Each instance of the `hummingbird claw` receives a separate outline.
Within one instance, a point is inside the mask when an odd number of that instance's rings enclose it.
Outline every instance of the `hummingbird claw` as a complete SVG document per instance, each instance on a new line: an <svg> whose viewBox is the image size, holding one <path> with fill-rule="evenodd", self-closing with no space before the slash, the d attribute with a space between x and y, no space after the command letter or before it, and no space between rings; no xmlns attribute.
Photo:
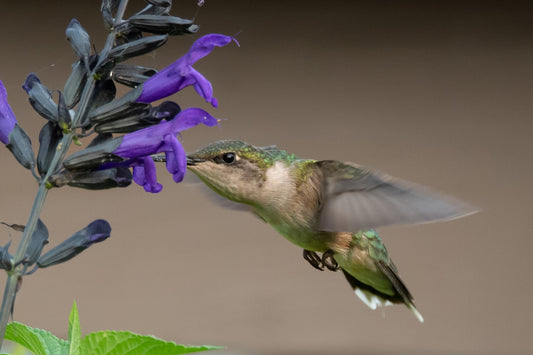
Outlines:
<svg viewBox="0 0 533 355"><path fill-rule="evenodd" d="M321 264L331 271L337 271L339 268L337 261L334 258L334 254L332 250L328 250L322 254Z"/></svg>
<svg viewBox="0 0 533 355"><path fill-rule="evenodd" d="M325 270L324 269L322 260L315 252L303 249L303 255L304 259L310 263L313 267L321 271Z"/></svg>

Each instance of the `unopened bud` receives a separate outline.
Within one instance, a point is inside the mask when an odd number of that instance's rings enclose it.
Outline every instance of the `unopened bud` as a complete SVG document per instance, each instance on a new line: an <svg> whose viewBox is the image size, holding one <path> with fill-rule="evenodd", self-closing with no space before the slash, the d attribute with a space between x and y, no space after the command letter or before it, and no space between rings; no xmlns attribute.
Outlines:
<svg viewBox="0 0 533 355"><path fill-rule="evenodd" d="M69 109L74 107L79 101L81 94L86 82L87 78L87 70L84 64L83 66L79 60L73 64L72 68L72 72L67 81L65 85L63 90L65 98L65 103Z"/></svg>
<svg viewBox="0 0 533 355"><path fill-rule="evenodd" d="M78 172L66 170L62 171L60 174L52 176L49 181L54 187L60 187L66 185L73 187L81 188L89 190L102 190L106 189L126 187L130 185L132 180L132 174L129 168L125 167L118 167L109 169L84 172Z"/></svg>
<svg viewBox="0 0 533 355"><path fill-rule="evenodd" d="M102 219L94 221L87 226L70 237L40 257L36 264L41 268L43 268L62 263L71 259L94 244L103 241L109 237L111 232L111 227L107 221Z"/></svg>
<svg viewBox="0 0 533 355"><path fill-rule="evenodd" d="M48 240L49 234L46 226L42 220L38 219L36 227L31 239L25 255L25 264L29 266L33 265L39 258L42 252L44 245L48 244Z"/></svg>
<svg viewBox="0 0 533 355"><path fill-rule="evenodd" d="M81 25L77 19L72 19L68 26L66 30L66 35L72 47L76 53L84 62L88 70L88 65L87 60L91 54L91 47L89 35Z"/></svg>
<svg viewBox="0 0 533 355"><path fill-rule="evenodd" d="M142 31L157 34L161 34L178 35L188 33L192 33L187 30L193 25L193 20L179 18L174 16L148 15L134 15L129 20L130 24Z"/></svg>
<svg viewBox="0 0 533 355"><path fill-rule="evenodd" d="M37 113L43 117L49 120L53 121L57 121L57 117L58 109L56 104L52 98L51 91L43 85L41 83L36 74L30 73L22 87L28 94L30 103Z"/></svg>
<svg viewBox="0 0 533 355"><path fill-rule="evenodd" d="M127 86L135 88L152 76L157 73L157 70L150 68L146 68L141 66L125 65L119 65L114 68L112 72L112 76L113 80Z"/></svg>
<svg viewBox="0 0 533 355"><path fill-rule="evenodd" d="M35 164L35 158L34 153L32 149L31 141L29 137L23 129L17 124L16 124L12 130L9 135L9 144L5 146L10 150L18 162L24 167L30 170Z"/></svg>
<svg viewBox="0 0 533 355"><path fill-rule="evenodd" d="M159 35L157 36L152 36L119 45L112 49L109 54L109 57L114 59L117 61L123 61L133 57L139 56L150 52L160 47L167 42L168 35Z"/></svg>
<svg viewBox="0 0 533 355"><path fill-rule="evenodd" d="M60 128L56 122L48 121L43 127L40 132L39 137L39 144L40 142L39 150L37 158L37 165L38 171L41 176L44 176L47 172L51 162L56 152L56 148L63 137L63 132Z"/></svg>

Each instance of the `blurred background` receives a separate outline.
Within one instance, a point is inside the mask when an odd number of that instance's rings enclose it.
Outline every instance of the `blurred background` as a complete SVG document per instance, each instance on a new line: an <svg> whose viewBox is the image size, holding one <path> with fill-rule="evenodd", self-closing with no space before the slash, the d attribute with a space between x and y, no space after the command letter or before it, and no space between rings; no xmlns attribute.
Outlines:
<svg viewBox="0 0 533 355"><path fill-rule="evenodd" d="M162 166L158 175L165 188L158 194L149 194L136 184L126 189L93 192L66 187L50 193L42 218L49 228L51 247L99 217L108 219L113 227L112 237L69 262L26 277L15 307L14 319L66 338L69 311L74 299L78 305L83 333L106 329L129 330L181 343L225 345L227 354L523 354L533 352L532 268L533 228L533 5L526 2L458 1L208 1L199 11L194 1L174 1L172 15L195 19L201 27L198 35L171 38L165 46L137 63L161 69L185 53L199 35L215 32L237 36L241 46L218 48L194 66L212 82L220 108L209 108L190 87L173 97L182 107L198 106L225 120L219 128L199 127L183 133L183 143L188 152L217 139L236 138L258 145L275 144L303 158L332 159L355 162L432 187L478 206L482 213L447 223L381 228L380 233L426 321L422 324L402 305L373 312L355 297L341 274L314 270L301 256L301 251L254 216L218 207L193 184L175 184ZM34 71L50 89L62 89L75 57L63 33L71 18L78 18L98 50L102 48L106 34L99 12L100 1L47 1L4 1L0 15L0 78L8 89L10 103L20 123L36 143L43 120L33 112L21 87L27 74ZM25 224L37 188L29 172L20 167L5 148L1 148L0 221ZM11 231L1 226L1 244L8 242ZM130 1L129 13L142 8L142 1Z"/></svg>

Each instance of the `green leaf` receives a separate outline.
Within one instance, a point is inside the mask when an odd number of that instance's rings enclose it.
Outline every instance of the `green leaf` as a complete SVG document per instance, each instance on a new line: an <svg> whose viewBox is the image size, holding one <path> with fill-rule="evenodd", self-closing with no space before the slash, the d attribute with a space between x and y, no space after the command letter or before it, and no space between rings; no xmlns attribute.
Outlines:
<svg viewBox="0 0 533 355"><path fill-rule="evenodd" d="M49 332L37 328L33 328L17 322L13 322L8 324L5 335L5 338L21 345L25 347L36 355L69 355L69 345L67 341L58 338Z"/></svg>
<svg viewBox="0 0 533 355"><path fill-rule="evenodd" d="M173 355L190 353L210 350L221 349L221 347L211 346L206 345L202 346L195 346L181 345L159 339L152 336L146 336L124 331L100 331L89 334L82 339L81 344L81 354L86 355L132 355L136 354L151 355Z"/></svg>
<svg viewBox="0 0 533 355"><path fill-rule="evenodd" d="M70 346L69 355L80 355L81 332L79 316L77 309L76 301L74 301L69 318L69 330L68 335Z"/></svg>

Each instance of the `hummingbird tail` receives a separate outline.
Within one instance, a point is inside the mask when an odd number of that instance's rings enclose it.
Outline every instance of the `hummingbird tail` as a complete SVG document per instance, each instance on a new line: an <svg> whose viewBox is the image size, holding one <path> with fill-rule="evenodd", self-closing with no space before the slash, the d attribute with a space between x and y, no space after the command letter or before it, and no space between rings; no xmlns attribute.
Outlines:
<svg viewBox="0 0 533 355"><path fill-rule="evenodd" d="M399 303L404 303L414 314L421 323L425 320L415 306L409 293L398 292L393 296L382 293L372 287L361 282L345 270L341 268L344 275L358 297L370 308L374 310L380 307L390 306ZM403 289L407 291L402 282Z"/></svg>

